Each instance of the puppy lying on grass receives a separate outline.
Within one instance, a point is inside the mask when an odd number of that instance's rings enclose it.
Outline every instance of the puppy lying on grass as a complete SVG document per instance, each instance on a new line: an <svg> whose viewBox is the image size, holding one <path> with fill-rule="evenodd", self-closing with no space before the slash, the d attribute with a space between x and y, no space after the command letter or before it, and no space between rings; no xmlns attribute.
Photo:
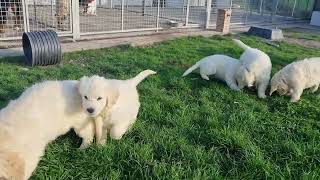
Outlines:
<svg viewBox="0 0 320 180"><path fill-rule="evenodd" d="M213 75L218 79L224 81L232 90L236 90L237 91L241 90L238 86L236 80L236 72L240 66L240 62L238 60L228 56L224 55L214 55L203 58L194 65L184 72L183 77L186 76L196 69L200 67L200 74L203 79L208 80L209 80L209 75Z"/></svg>
<svg viewBox="0 0 320 180"><path fill-rule="evenodd" d="M235 39L233 39L234 42L243 49L245 50L239 59L242 66L239 68L236 74L237 81L238 85L241 89L246 86L251 87L255 85L258 90L258 97L261 98L266 98L265 92L268 86L270 78L272 65L269 56L263 52L257 49L248 46L239 40Z"/></svg>
<svg viewBox="0 0 320 180"><path fill-rule="evenodd" d="M34 85L23 92L19 98L10 102L7 106L0 111L0 179L26 180L30 177L44 153L46 145L53 140L69 131L71 128L75 128L76 132L87 142L93 139L93 131L82 130L83 127L93 127L93 123L88 115L83 110L81 106L81 97L78 91L79 81L46 81Z"/></svg>
<svg viewBox="0 0 320 180"><path fill-rule="evenodd" d="M80 83L79 90L82 97L82 105L85 110L91 117L95 118L96 142L99 144L104 144L106 140L107 134L107 130L110 130L110 134L111 138L116 139L121 139L122 137L133 124L136 120L140 105L138 92L136 86L144 79L148 76L157 73L150 70L145 70L132 79L126 80L121 80L107 79L98 76L86 77L81 78ZM89 130L90 133L93 130Z"/></svg>
<svg viewBox="0 0 320 180"><path fill-rule="evenodd" d="M302 94L304 89L312 88L312 92L317 92L320 82L320 58L311 58L309 59L305 59L301 61L294 62L286 66L274 75L271 80L271 84L270 97L273 92L277 91L281 95L286 95L291 96L291 102L297 102Z"/></svg>

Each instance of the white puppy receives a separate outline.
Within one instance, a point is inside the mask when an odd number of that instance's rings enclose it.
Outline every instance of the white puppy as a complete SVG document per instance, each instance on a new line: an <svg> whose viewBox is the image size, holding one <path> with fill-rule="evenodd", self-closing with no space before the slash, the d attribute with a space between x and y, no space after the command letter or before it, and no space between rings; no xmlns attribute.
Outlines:
<svg viewBox="0 0 320 180"><path fill-rule="evenodd" d="M86 13L87 15L91 15L95 16L97 15L96 11L97 7L97 1L95 0L87 0L87 8Z"/></svg>
<svg viewBox="0 0 320 180"><path fill-rule="evenodd" d="M110 134L111 138L116 139L121 139L122 137L132 125L136 120L137 115L140 107L139 97L136 86L144 79L148 76L157 73L150 70L145 70L132 79L126 80L121 80L107 79L98 76L86 77L81 78L79 90L82 97L82 103L83 107L91 117L95 117L96 127L96 141L100 144L104 144L106 139L107 134L106 130L110 130Z"/></svg>
<svg viewBox="0 0 320 180"><path fill-rule="evenodd" d="M301 61L294 62L286 66L274 75L271 81L271 86L270 95L276 91L281 95L286 95L291 96L291 102L297 102L302 94L304 89L312 88L312 92L317 92L320 82L320 58L311 58L309 59L305 59Z"/></svg>
<svg viewBox="0 0 320 180"><path fill-rule="evenodd" d="M204 58L199 61L194 65L184 72L183 77L189 74L193 71L198 68L200 68L200 74L203 79L208 80L209 80L209 75L213 75L218 79L223 81L227 83L227 84L231 89L239 91L240 89L237 85L236 79L235 77L235 73L240 66L240 62L238 60L228 56L224 55L213 55Z"/></svg>
<svg viewBox="0 0 320 180"><path fill-rule="evenodd" d="M19 98L10 102L7 106L0 111L0 179L4 179L25 180L29 178L36 167L41 157L43 156L46 145L59 136L64 134L72 128L75 128L77 132L81 134L83 127L92 126L93 128L93 123L81 107L81 98L78 92L79 81L46 81L32 86L23 92ZM84 130L85 138L92 139L94 131L91 132ZM89 143L89 140L84 141Z"/></svg>
<svg viewBox="0 0 320 180"><path fill-rule="evenodd" d="M241 56L239 60L242 65L238 70L236 74L237 82L239 87L242 88L246 86L251 87L255 85L258 90L258 97L261 98L266 98L265 92L268 86L270 78L272 65L269 56L263 52L257 49L248 46L239 40L233 39L233 41L237 44L243 49L245 50Z"/></svg>

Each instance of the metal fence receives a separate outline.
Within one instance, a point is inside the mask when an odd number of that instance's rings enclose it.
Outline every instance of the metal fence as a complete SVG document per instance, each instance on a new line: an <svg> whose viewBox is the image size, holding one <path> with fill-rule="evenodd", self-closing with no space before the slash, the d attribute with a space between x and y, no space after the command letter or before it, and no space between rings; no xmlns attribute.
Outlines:
<svg viewBox="0 0 320 180"><path fill-rule="evenodd" d="M0 0L0 40L20 39L23 32L51 29L57 32L61 36L72 36L76 39L82 35L114 33L152 30L157 31L161 29L173 28L208 27L215 27L217 14L217 9L232 9L232 13L231 24L259 24L280 22L290 20L305 19L310 17L315 0Z"/></svg>

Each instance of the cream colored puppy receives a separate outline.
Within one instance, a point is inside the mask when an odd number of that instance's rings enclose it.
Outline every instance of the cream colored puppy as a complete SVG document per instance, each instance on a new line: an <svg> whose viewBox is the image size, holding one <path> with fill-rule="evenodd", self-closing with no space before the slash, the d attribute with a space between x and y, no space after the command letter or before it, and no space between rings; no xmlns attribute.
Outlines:
<svg viewBox="0 0 320 180"><path fill-rule="evenodd" d="M122 137L133 124L136 120L140 105L138 92L136 86L144 79L148 76L157 73L150 70L145 70L132 79L126 80L121 80L107 79L98 76L86 77L81 78L80 83L79 90L82 97L82 105L85 110L90 116L95 118L96 126L96 139L98 144L104 144L106 139L107 134L107 130L110 130L110 134L111 138L116 139L121 139Z"/></svg>
<svg viewBox="0 0 320 180"><path fill-rule="evenodd" d="M7 106L0 111L0 179L25 180L29 178L36 167L40 159L43 155L47 144L59 136L64 134L72 128L75 128L79 135L84 138L84 143L91 142L94 133L82 128L93 128L93 123L88 116L83 110L81 106L81 97L78 91L79 81L46 81L32 86L23 92L19 98L10 102ZM83 132L84 136L81 135Z"/></svg>
<svg viewBox="0 0 320 180"><path fill-rule="evenodd" d="M320 58L308 58L310 59L305 59L301 61L294 62L286 66L274 75L271 80L271 84L270 97L273 92L277 91L281 95L286 95L291 96L291 102L297 102L302 94L304 89L312 88L312 92L317 92L320 82Z"/></svg>
<svg viewBox="0 0 320 180"><path fill-rule="evenodd" d="M239 91L240 89L237 85L235 74L235 73L238 69L240 67L240 63L239 60L233 58L225 55L214 55L203 58L194 65L184 72L183 77L186 76L196 69L200 67L200 74L203 79L208 80L209 80L209 75L213 75L218 79L223 81L233 90Z"/></svg>
<svg viewBox="0 0 320 180"><path fill-rule="evenodd" d="M239 59L242 66L240 67L236 73L236 76L239 88L241 88L241 89L246 86L251 87L255 85L258 91L258 97L261 98L266 98L265 92L268 86L270 78L272 65L269 56L265 53L260 50L253 48L250 47L245 44L239 40L233 39L233 41L243 49L245 50Z"/></svg>

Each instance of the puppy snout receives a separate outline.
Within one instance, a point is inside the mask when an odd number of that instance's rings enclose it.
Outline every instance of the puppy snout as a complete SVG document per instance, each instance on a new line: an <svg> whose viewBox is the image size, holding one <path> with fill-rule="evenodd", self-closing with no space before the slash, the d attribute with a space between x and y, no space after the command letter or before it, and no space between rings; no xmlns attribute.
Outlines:
<svg viewBox="0 0 320 180"><path fill-rule="evenodd" d="M94 109L92 108L87 108L87 112L92 113L94 112Z"/></svg>

